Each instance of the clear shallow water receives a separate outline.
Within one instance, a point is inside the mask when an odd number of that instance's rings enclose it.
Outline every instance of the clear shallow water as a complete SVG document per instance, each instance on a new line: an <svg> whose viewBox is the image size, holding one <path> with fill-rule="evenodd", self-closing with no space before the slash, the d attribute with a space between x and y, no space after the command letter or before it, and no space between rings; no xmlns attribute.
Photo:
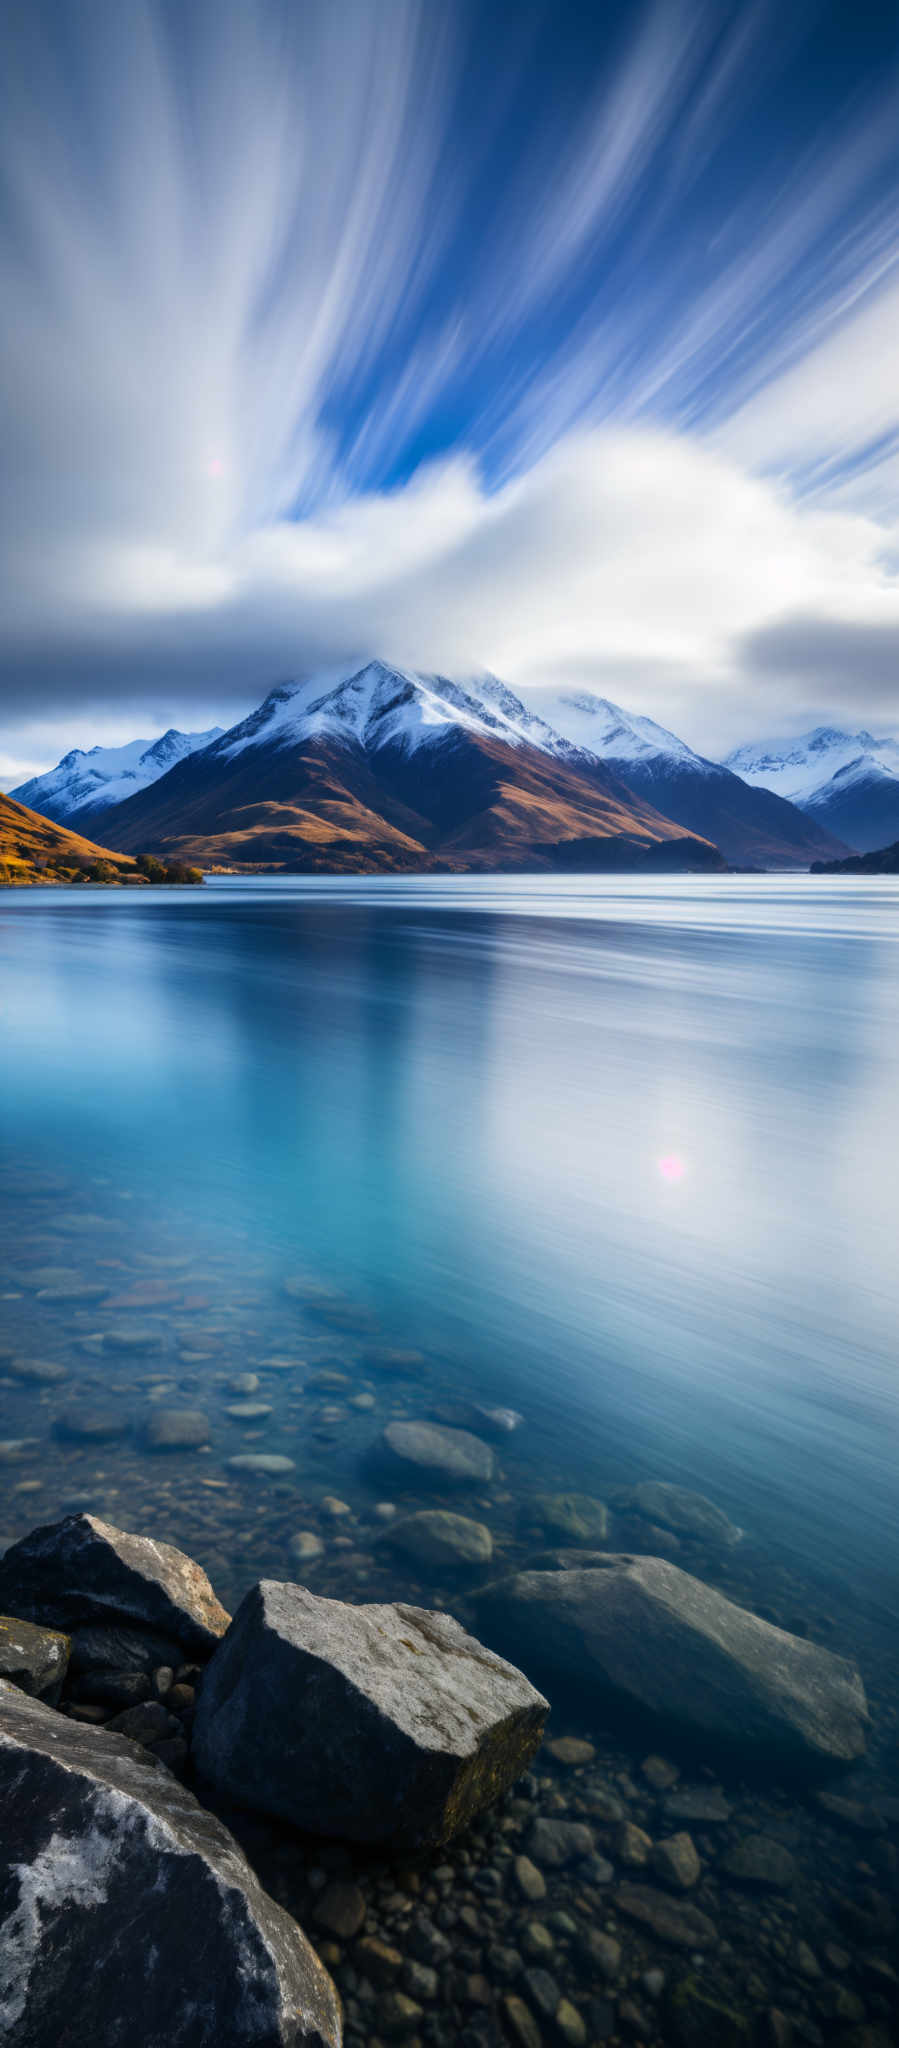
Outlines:
<svg viewBox="0 0 899 2048"><path fill-rule="evenodd" d="M206 1544L229 1566L227 1457L245 1448L292 1455L297 1475L274 1488L239 1488L240 1581L267 1561L272 1529L327 1492L372 1506L364 1454L391 1412L426 1412L459 1394L514 1404L526 1420L504 1451L509 1531L529 1488L576 1485L598 1496L645 1477L671 1478L709 1493L746 1529L751 1555L827 1585L840 1608L890 1620L899 1605L896 1529L899 1289L899 883L799 877L634 881L489 878L404 881L217 881L198 891L40 891L0 893L2 1335L9 1346L65 1365L59 1384L4 1382L0 1437L28 1440L5 1470L7 1534L82 1500L122 1520L150 1513L142 1488L164 1503L169 1533L197 1542L198 1472L220 1520ZM261 1367L270 1416L250 1427L227 1415L227 1377L272 1356L301 1356L374 1395L373 1405L320 1414L289 1371ZM139 1448L141 1414L159 1395L212 1416L211 1450L150 1461ZM138 1434L85 1450L59 1435L64 1414L105 1397L119 1402ZM420 1348L428 1362L425 1390L367 1372L365 1316L385 1342ZM283 1278L299 1271L338 1287L351 1305L326 1326L284 1299ZM97 1285L97 1301L42 1298L28 1274L49 1264ZM109 1356L102 1335L130 1321L156 1348ZM59 1176L60 1192L40 1192L39 1174Z"/></svg>

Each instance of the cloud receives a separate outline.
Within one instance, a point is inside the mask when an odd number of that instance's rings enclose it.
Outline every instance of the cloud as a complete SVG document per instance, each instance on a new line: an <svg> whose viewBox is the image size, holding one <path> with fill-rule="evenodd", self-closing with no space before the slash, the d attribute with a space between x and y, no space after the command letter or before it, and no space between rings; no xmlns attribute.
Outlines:
<svg viewBox="0 0 899 2048"><path fill-rule="evenodd" d="M9 0L0 55L3 86L0 377L4 462L0 493L0 672L7 780L64 748L170 722L207 724L250 706L274 678L375 651L422 667L493 668L521 686L593 681L712 747L751 730L751 691L776 687L785 724L824 704L885 703L899 555L894 344L899 247L889 174L899 152L896 97L878 79L761 165L754 123L819 25L815 7L666 0L597 20L601 46L565 51L583 10L501 9L488 60L482 11L421 0L266 0L129 1ZM751 176L730 156L738 132Z"/></svg>

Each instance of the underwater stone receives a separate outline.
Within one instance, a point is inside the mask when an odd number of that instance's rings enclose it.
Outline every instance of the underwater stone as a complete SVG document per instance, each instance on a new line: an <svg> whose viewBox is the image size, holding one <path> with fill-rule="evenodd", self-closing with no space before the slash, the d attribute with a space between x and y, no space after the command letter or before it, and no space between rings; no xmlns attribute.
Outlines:
<svg viewBox="0 0 899 2048"><path fill-rule="evenodd" d="M426 1510L402 1518L392 1523L383 1541L412 1558L436 1567L461 1567L488 1564L493 1557L493 1539L485 1524L446 1510Z"/></svg>
<svg viewBox="0 0 899 2048"><path fill-rule="evenodd" d="M867 1708L862 1681L854 1665L808 1641L777 1629L664 1559L609 1554L604 1567L560 1572L525 1572L485 1588L475 1599L482 1626L501 1649L605 1699L634 1705L682 1730L712 1738L732 1749L779 1752L791 1761L824 1766L849 1762L864 1753Z"/></svg>
<svg viewBox="0 0 899 2048"><path fill-rule="evenodd" d="M616 1504L631 1508L650 1522L662 1524L680 1534L688 1535L730 1548L742 1539L743 1531L719 1508L703 1495L667 1482L650 1481L642 1483L616 1496Z"/></svg>
<svg viewBox="0 0 899 2048"><path fill-rule="evenodd" d="M297 1585L263 1580L246 1596L204 1676L192 1738L195 1764L206 1779L241 1803L275 1814L311 1832L407 1847L446 1840L516 1781L539 1745L548 1705L520 1672L485 1648L448 1615L402 1605L355 1605L319 1598Z"/></svg>
<svg viewBox="0 0 899 2048"><path fill-rule="evenodd" d="M395 1421L386 1427L380 1440L379 1459L395 1480L411 1485L421 1481L450 1485L488 1482L493 1477L494 1459L492 1450L478 1438L465 1431L450 1428L420 1420Z"/></svg>
<svg viewBox="0 0 899 2048"><path fill-rule="evenodd" d="M36 2048L93 2048L114 2040L164 2048L341 2048L340 2004L332 1982L296 1923L264 1893L235 1840L169 1772L151 1763L124 1739L78 1724L0 1683L0 1786L5 1824L0 1856L0 1952L3 1958L2 2039Z"/></svg>
<svg viewBox="0 0 899 2048"><path fill-rule="evenodd" d="M66 1628L89 1622L121 1623L155 1630L174 1639L190 1653L206 1656L227 1627L228 1617L201 1567L174 1546L124 1532L90 1514L80 1513L38 1528L10 1548L0 1562L0 1604L30 1620Z"/></svg>

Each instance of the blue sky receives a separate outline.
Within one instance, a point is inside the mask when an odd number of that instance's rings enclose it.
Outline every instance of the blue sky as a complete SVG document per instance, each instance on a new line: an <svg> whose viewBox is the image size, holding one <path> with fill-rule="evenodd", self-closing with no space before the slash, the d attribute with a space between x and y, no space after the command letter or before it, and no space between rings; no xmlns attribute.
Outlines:
<svg viewBox="0 0 899 2048"><path fill-rule="evenodd" d="M3 15L0 253L3 468L0 491L0 775L8 784L72 744L236 716L277 678L373 652L421 667L492 667L525 692L577 682L659 717L708 750L824 717L889 727L899 720L899 370L899 15L893 5L657 0L655 5L458 4L458 0L9 0Z"/></svg>

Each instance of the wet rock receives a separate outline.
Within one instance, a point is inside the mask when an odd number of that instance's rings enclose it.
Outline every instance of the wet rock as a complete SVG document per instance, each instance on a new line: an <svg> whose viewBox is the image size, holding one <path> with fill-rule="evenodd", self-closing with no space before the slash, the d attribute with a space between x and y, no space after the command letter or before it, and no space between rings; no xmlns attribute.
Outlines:
<svg viewBox="0 0 899 2048"><path fill-rule="evenodd" d="M706 1825L721 1825L729 1821L732 1810L722 1793L716 1789L697 1786L685 1786L667 1795L663 1802L663 1809L667 1819Z"/></svg>
<svg viewBox="0 0 899 2048"><path fill-rule="evenodd" d="M597 1970L607 1982L613 1982L620 1972L622 1953L621 1943L614 1937L594 1927L588 1927L579 1933L578 1944L582 1957L589 1967Z"/></svg>
<svg viewBox="0 0 899 2048"><path fill-rule="evenodd" d="M394 1982L403 1967L403 1956L400 1951L377 1937L367 1936L359 1941L355 1954L360 1968L371 1983L378 1987L385 1987Z"/></svg>
<svg viewBox="0 0 899 2048"><path fill-rule="evenodd" d="M761 1834L745 1836L723 1858L721 1867L728 1876L739 1883L764 1889L783 1890L791 1888L797 1877L796 1862L790 1851L778 1842Z"/></svg>
<svg viewBox="0 0 899 2048"><path fill-rule="evenodd" d="M23 1382L37 1384L54 1384L68 1377L68 1369L63 1365L54 1361L33 1358L17 1357L4 1363L4 1372Z"/></svg>
<svg viewBox="0 0 899 2048"><path fill-rule="evenodd" d="M386 1346L366 1347L363 1358L365 1368L386 1376L417 1377L426 1365L425 1355L420 1350Z"/></svg>
<svg viewBox="0 0 899 2048"><path fill-rule="evenodd" d="M290 1539L288 1547L292 1560L302 1568L313 1564L323 1556L325 1549L322 1539L313 1531L305 1530L295 1533Z"/></svg>
<svg viewBox="0 0 899 2048"><path fill-rule="evenodd" d="M660 1940L674 1946L699 1950L715 1947L719 1935L712 1921L696 1907L651 1887L624 1882L619 1885L614 1895L614 1901L618 1911L648 1927Z"/></svg>
<svg viewBox="0 0 899 2048"><path fill-rule="evenodd" d="M30 1696L44 1701L53 1707L57 1704L68 1665L70 1646L68 1637L63 1633L11 1617L0 1616L0 1677Z"/></svg>
<svg viewBox="0 0 899 2048"><path fill-rule="evenodd" d="M362 1929L366 1916L366 1902L363 1894L356 1884L339 1880L327 1885L318 1898L313 1916L316 1925L342 1940L351 1939Z"/></svg>
<svg viewBox="0 0 899 2048"><path fill-rule="evenodd" d="M680 1776L679 1768L665 1759L651 1754L644 1759L641 1765L641 1773L654 1790L660 1792L668 1790L676 1785Z"/></svg>
<svg viewBox="0 0 899 2048"><path fill-rule="evenodd" d="M273 1413L272 1405L268 1403L250 1400L227 1404L225 1411L228 1417L233 1420L248 1422L261 1421Z"/></svg>
<svg viewBox="0 0 899 2048"><path fill-rule="evenodd" d="M197 1766L213 1783L239 1801L279 1815L312 1832L407 1846L447 1839L517 1780L539 1744L548 1705L519 1672L484 1648L448 1615L400 1605L351 1606L318 1598L302 1587L267 1581L251 1589L204 1676L192 1740Z"/></svg>
<svg viewBox="0 0 899 2048"><path fill-rule="evenodd" d="M569 1999L562 1997L554 2015L554 2024L556 2032L569 2048L585 2048L588 2038L587 2026L580 2012L574 2007Z"/></svg>
<svg viewBox="0 0 899 2048"><path fill-rule="evenodd" d="M596 1753L594 1745L588 1741L572 1737L559 1737L546 1744L547 1753L558 1763L567 1768L577 1768L588 1764L595 1759Z"/></svg>
<svg viewBox="0 0 899 2048"><path fill-rule="evenodd" d="M61 1415L57 1424L57 1431L65 1439L77 1442L97 1442L110 1441L126 1436L131 1428L130 1419L115 1408L70 1408Z"/></svg>
<svg viewBox="0 0 899 2048"><path fill-rule="evenodd" d="M519 2048L542 2048L542 2035L535 2019L522 1999L513 1993L506 1993L502 2002L507 2029L513 2041L519 2044Z"/></svg>
<svg viewBox="0 0 899 2048"><path fill-rule="evenodd" d="M703 1495L667 1482L644 1482L616 1496L616 1505L630 1508L651 1522L709 1543L732 1547L741 1540L743 1532L723 1511Z"/></svg>
<svg viewBox="0 0 899 2048"><path fill-rule="evenodd" d="M200 1448L209 1442L209 1418L200 1410L157 1407L149 1415L144 1426L144 1441L149 1450L157 1452Z"/></svg>
<svg viewBox="0 0 899 2048"><path fill-rule="evenodd" d="M76 1677L68 1686L68 1697L75 1702L99 1704L112 1710L125 1708L141 1703L150 1697L151 1681L147 1673L134 1671L95 1670Z"/></svg>
<svg viewBox="0 0 899 2048"><path fill-rule="evenodd" d="M0 1782L5 1824L0 1852L0 1948L4 1955L2 2012L8 2040L39 2048L97 2048L113 2041L157 2048L247 2048L247 2043L339 2048L342 2033L339 2005L332 1982L294 1921L266 1896L233 1838L168 1771L161 1771L122 1739L78 1724L0 1684Z"/></svg>
<svg viewBox="0 0 899 2048"><path fill-rule="evenodd" d="M126 1533L90 1514L74 1514L59 1522L39 1527L12 1547L0 1561L0 1607L16 1605L26 1619L65 1628L91 1622L131 1624L167 1635L191 1654L208 1655L229 1622L202 1568L184 1553L164 1543Z"/></svg>
<svg viewBox="0 0 899 2048"><path fill-rule="evenodd" d="M671 2041L678 2048L752 2048L754 2029L749 2019L716 1998L700 1980L691 1976L676 1986L668 2002L667 2020Z"/></svg>
<svg viewBox="0 0 899 2048"><path fill-rule="evenodd" d="M652 1855L653 1845L651 1837L642 1828L631 1822L625 1822L620 1829L616 1841L616 1853L619 1861L628 1868L644 1868L648 1866Z"/></svg>
<svg viewBox="0 0 899 2048"><path fill-rule="evenodd" d="M89 1625L74 1631L71 1638L70 1669L72 1673L84 1673L96 1670L130 1671L148 1673L167 1664L177 1667L181 1660L181 1648L174 1639L139 1630L113 1626Z"/></svg>
<svg viewBox="0 0 899 2048"><path fill-rule="evenodd" d="M603 1502L577 1492L552 1495L538 1495L534 1502L534 1515L546 1535L567 1544L595 1544L604 1542L608 1533L608 1510Z"/></svg>
<svg viewBox="0 0 899 2048"><path fill-rule="evenodd" d="M528 1852L534 1863L543 1868L560 1868L592 1854L594 1849L594 1837L591 1829L583 1823L540 1817L533 1822L528 1839Z"/></svg>
<svg viewBox="0 0 899 2048"><path fill-rule="evenodd" d="M278 1454L243 1453L229 1457L227 1461L228 1470L240 1473L244 1472L261 1476L283 1476L295 1469L295 1461L287 1456Z"/></svg>
<svg viewBox="0 0 899 2048"><path fill-rule="evenodd" d="M791 1763L821 1766L851 1761L864 1752L867 1709L862 1681L853 1665L804 1639L788 1636L664 1559L610 1554L602 1570L522 1573L488 1587L475 1597L481 1625L492 1640L538 1672L550 1672L613 1702L626 1703L732 1748L778 1752Z"/></svg>
<svg viewBox="0 0 899 2048"><path fill-rule="evenodd" d="M378 1451L378 1460L396 1483L411 1486L418 1484L448 1485L485 1484L493 1477L494 1457L490 1447L470 1433L422 1421L394 1421L383 1431Z"/></svg>
<svg viewBox="0 0 899 2048"><path fill-rule="evenodd" d="M131 1741L146 1747L153 1747L158 1741L180 1735L181 1731L176 1718L157 1700L147 1700L128 1707L116 1715L106 1723L107 1730L125 1736Z"/></svg>
<svg viewBox="0 0 899 2048"><path fill-rule="evenodd" d="M493 1558L493 1541L489 1530L484 1524L443 1509L416 1513L392 1522L384 1541L407 1556L439 1569L485 1565Z"/></svg>
<svg viewBox="0 0 899 2048"><path fill-rule="evenodd" d="M252 1395L258 1391L260 1384L259 1375L255 1372L245 1372L234 1376L228 1382L228 1391L237 1395Z"/></svg>
<svg viewBox="0 0 899 2048"><path fill-rule="evenodd" d="M675 1890L687 1890L697 1883L701 1874L701 1862L690 1835L684 1831L673 1836L661 1839L654 1845L651 1859L655 1874Z"/></svg>
<svg viewBox="0 0 899 2048"><path fill-rule="evenodd" d="M530 1902L535 1903L543 1899L546 1894L546 1884L542 1873L529 1856L519 1855L513 1861L513 1873L515 1882L522 1896Z"/></svg>
<svg viewBox="0 0 899 2048"><path fill-rule="evenodd" d="M153 1328L136 1327L116 1328L104 1332L102 1340L104 1349L124 1354L157 1352L164 1348L164 1339L161 1333Z"/></svg>

